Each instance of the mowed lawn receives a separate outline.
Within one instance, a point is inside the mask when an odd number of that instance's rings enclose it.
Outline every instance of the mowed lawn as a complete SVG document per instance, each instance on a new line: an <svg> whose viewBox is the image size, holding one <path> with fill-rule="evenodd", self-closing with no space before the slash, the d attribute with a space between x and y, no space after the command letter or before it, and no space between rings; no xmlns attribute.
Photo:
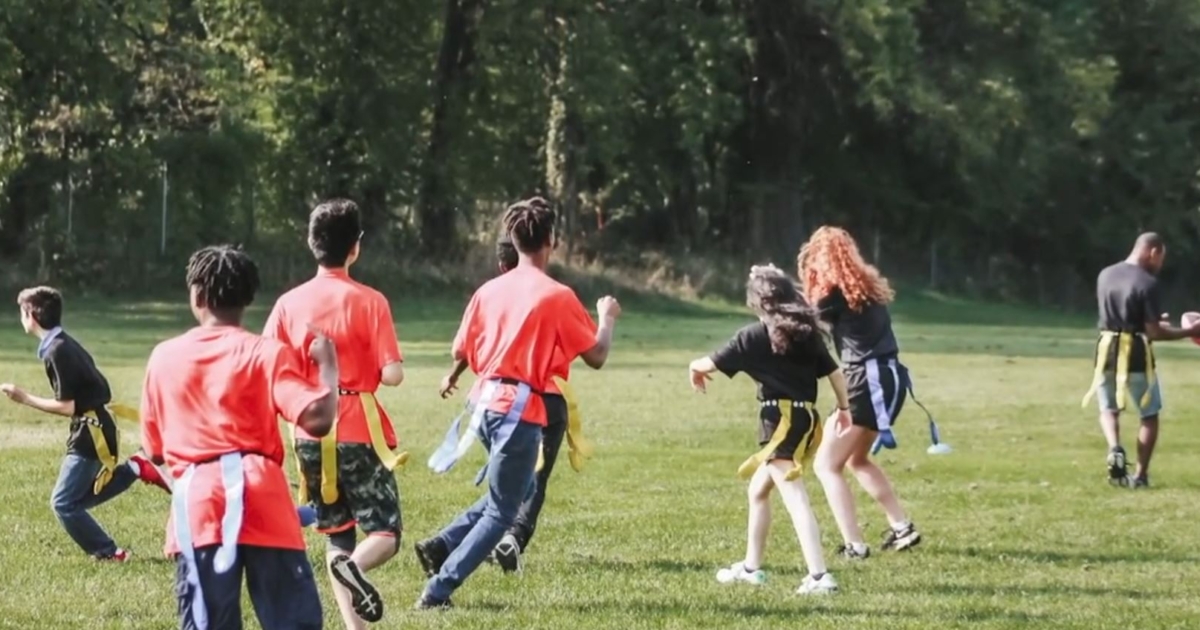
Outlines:
<svg viewBox="0 0 1200 630"><path fill-rule="evenodd" d="M712 349L748 319L739 308L686 306L654 314L627 304L609 367L598 373L577 366L574 377L596 456L578 475L562 459L523 575L514 578L486 565L462 587L451 612L411 612L423 584L411 543L434 532L482 492L470 483L483 457L480 448L446 476L434 476L423 464L463 402L439 400L435 388L446 367L459 302L394 306L409 373L404 386L380 394L413 458L399 474L406 530L400 556L371 575L387 599L387 615L377 627L598 629L671 628L1015 628L1194 628L1200 618L1200 557L1195 526L1200 505L1200 391L1200 349L1185 341L1159 350L1166 408L1152 491L1111 489L1103 475L1104 448L1092 410L1079 407L1090 378L1092 334L1085 320L922 297L899 304L897 330L920 397L935 414L953 454L930 457L925 418L914 404L906 407L898 427L899 449L880 456L925 538L917 549L901 554L877 551L885 518L860 492L860 515L877 555L852 564L831 556L841 542L815 478L808 482L831 566L843 589L829 599L800 598L792 593L803 575L796 537L778 500L763 588L718 585L714 572L743 556L745 533L745 486L734 470L755 449L756 409L751 381L717 379L706 397L689 391L687 361ZM0 628L176 628L172 565L160 554L169 497L141 484L93 513L136 558L121 566L95 563L73 546L47 505L66 434L65 422L0 402ZM137 402L146 357L154 344L191 324L184 309L152 304L68 304L68 328L94 353L120 401ZM0 381L13 380L41 394L48 389L33 339L22 337L14 313L0 317ZM320 583L329 628L341 626L323 574ZM319 565L325 544L309 531L311 558ZM136 449L136 431L125 427L123 453ZM249 316L254 328L266 314L260 307Z"/></svg>

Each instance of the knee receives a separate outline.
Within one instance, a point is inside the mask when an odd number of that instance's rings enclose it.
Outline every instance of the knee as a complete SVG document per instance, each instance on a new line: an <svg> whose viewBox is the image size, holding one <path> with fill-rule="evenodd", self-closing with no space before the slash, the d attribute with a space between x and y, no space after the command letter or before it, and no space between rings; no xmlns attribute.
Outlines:
<svg viewBox="0 0 1200 630"><path fill-rule="evenodd" d="M72 515L80 511L78 503L62 495L56 493L50 497L50 506L54 513L60 517Z"/></svg>
<svg viewBox="0 0 1200 630"><path fill-rule="evenodd" d="M351 555L356 548L357 542L356 532L354 526L344 530L328 534L327 538L329 553Z"/></svg>

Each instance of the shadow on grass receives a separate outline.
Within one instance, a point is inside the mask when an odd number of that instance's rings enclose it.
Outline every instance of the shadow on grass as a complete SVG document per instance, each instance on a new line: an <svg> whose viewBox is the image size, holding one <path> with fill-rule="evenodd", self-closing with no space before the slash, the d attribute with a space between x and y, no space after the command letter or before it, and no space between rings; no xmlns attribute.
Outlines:
<svg viewBox="0 0 1200 630"><path fill-rule="evenodd" d="M1175 599L1174 595L1141 591L1133 589L1093 588L1065 585L1043 586L1028 586L1014 585L1006 586L959 584L926 584L917 589L931 594L952 596L1007 597L1043 596L1050 597L1080 597L1144 599Z"/></svg>
<svg viewBox="0 0 1200 630"><path fill-rule="evenodd" d="M961 557L980 558L1000 562L1018 560L1053 564L1062 563L1098 565L1116 563L1159 563L1195 565L1200 562L1200 557L1167 553L1147 552L1100 553L1087 551L1076 552L1011 549L983 549L971 547L961 548L931 547L927 552Z"/></svg>

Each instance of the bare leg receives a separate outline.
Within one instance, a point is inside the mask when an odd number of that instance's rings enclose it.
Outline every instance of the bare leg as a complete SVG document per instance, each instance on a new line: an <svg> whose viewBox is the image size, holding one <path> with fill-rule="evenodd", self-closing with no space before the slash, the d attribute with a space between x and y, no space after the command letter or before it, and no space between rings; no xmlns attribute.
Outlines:
<svg viewBox="0 0 1200 630"><path fill-rule="evenodd" d="M325 563L336 602L345 627L349 630L362 630L368 627L367 622L361 619L354 610L351 593L335 579L330 568L331 562L338 556L345 555L344 551L331 548L327 551Z"/></svg>
<svg viewBox="0 0 1200 630"><path fill-rule="evenodd" d="M1119 434L1119 412L1106 410L1101 412L1099 418L1100 426L1108 444L1109 451L1120 446Z"/></svg>
<svg viewBox="0 0 1200 630"><path fill-rule="evenodd" d="M849 459L848 464L862 487L884 510L891 525L895 526L907 522L907 516L899 501L889 480L884 472L869 456L870 442L863 441L860 449L852 453Z"/></svg>
<svg viewBox="0 0 1200 630"><path fill-rule="evenodd" d="M746 570L751 571L761 568L769 531L771 519L770 494L775 485L768 467L764 465L759 468L752 477L748 489L749 509L747 547L745 559L743 565Z"/></svg>
<svg viewBox="0 0 1200 630"><path fill-rule="evenodd" d="M367 572L385 563L395 555L398 549L398 540L396 536L385 534L371 534L359 543L351 557L363 572Z"/></svg>
<svg viewBox="0 0 1200 630"><path fill-rule="evenodd" d="M1157 442L1159 430L1158 416L1152 416L1142 419L1138 439L1138 458L1135 476L1143 479L1148 473L1151 458Z"/></svg>
<svg viewBox="0 0 1200 630"><path fill-rule="evenodd" d="M862 532L856 516L854 497L848 484L843 475L843 471L851 455L856 449L859 441L866 439L868 444L873 436L861 427L853 426L845 435L838 437L833 420L828 420L824 428L824 437L814 461L814 468L824 489L826 496L845 544L865 544Z"/></svg>
<svg viewBox="0 0 1200 630"><path fill-rule="evenodd" d="M787 480L786 475L793 463L780 460L775 460L766 465L791 517L810 575L820 575L827 571L822 549L819 530L805 487L801 479Z"/></svg>

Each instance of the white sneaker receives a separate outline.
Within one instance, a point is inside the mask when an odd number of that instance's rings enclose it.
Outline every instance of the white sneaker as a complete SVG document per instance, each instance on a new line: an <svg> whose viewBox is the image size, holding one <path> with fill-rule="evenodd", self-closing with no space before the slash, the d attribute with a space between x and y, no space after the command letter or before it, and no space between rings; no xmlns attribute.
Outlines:
<svg viewBox="0 0 1200 630"><path fill-rule="evenodd" d="M827 572L819 579L815 579L810 575L805 577L796 592L797 594L806 595L821 595L834 593L838 591L838 584L831 574Z"/></svg>
<svg viewBox="0 0 1200 630"><path fill-rule="evenodd" d="M743 582L755 585L760 585L765 584L767 577L764 571L760 569L753 571L747 571L744 566L744 562L737 562L727 568L723 568L718 571L716 576L719 583L726 584L737 582Z"/></svg>

